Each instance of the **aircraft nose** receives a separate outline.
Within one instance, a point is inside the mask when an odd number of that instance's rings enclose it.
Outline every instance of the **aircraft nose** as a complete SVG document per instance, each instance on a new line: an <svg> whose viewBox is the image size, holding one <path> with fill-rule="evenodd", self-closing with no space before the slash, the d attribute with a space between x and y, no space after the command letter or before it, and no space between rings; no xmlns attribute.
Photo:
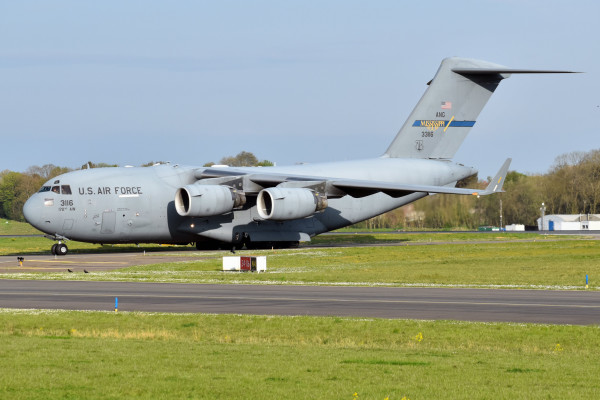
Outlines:
<svg viewBox="0 0 600 400"><path fill-rule="evenodd" d="M27 200L23 207L23 214L27 222L37 228L40 223L42 211L42 204L39 204L39 199L35 198L38 197L34 195Z"/></svg>

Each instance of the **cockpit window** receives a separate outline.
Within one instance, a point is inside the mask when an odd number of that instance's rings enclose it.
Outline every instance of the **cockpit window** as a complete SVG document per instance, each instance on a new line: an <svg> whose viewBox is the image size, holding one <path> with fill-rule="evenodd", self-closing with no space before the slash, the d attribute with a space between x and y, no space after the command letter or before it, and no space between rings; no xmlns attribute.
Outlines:
<svg viewBox="0 0 600 400"><path fill-rule="evenodd" d="M69 195L73 194L71 190L70 185L62 185L60 186L56 185L54 186L44 186L38 191L41 192L50 192L50 191L57 194Z"/></svg>

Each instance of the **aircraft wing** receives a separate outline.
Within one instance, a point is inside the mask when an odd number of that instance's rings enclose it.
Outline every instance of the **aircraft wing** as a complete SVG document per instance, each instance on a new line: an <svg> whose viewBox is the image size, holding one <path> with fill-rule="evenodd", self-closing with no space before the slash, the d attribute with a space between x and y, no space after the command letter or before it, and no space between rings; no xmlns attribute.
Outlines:
<svg viewBox="0 0 600 400"><path fill-rule="evenodd" d="M467 195L487 195L498 192L502 192L502 187L511 161L510 157L505 162L490 183L485 189L474 189L443 186L403 184L381 181L346 179L282 174L263 172L259 173L249 172L243 169L229 168L207 168L197 171L196 178L203 180L207 184L225 184L229 181L243 181L243 191L250 195L255 194L267 187L300 187L311 188L322 193L326 193L328 197L341 197L346 194L355 197L363 197L380 192L385 193L392 197L401 197L413 193L433 193Z"/></svg>
<svg viewBox="0 0 600 400"><path fill-rule="evenodd" d="M333 180L331 184L350 195L354 197L361 197L379 192L383 192L393 197L399 197L417 192L424 193L454 194L461 195L473 195L478 196L501 192L511 162L511 158L507 159L498 172L485 189L480 189L458 188L446 186L411 185L390 183L386 182L351 180Z"/></svg>

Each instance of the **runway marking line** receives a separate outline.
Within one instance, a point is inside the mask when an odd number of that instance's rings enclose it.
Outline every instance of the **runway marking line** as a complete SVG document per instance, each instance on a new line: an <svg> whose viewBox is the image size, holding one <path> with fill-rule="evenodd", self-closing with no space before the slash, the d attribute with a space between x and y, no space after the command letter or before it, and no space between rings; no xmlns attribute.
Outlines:
<svg viewBox="0 0 600 400"><path fill-rule="evenodd" d="M195 296L173 295L146 295L124 294L113 294L109 295L103 294L94 294L95 297L105 297L112 298L116 297L129 298L164 298L187 299L212 299L235 300L295 301L328 302L349 302L359 303L357 302L380 304L443 304L466 305L484 305L501 306L524 307L542 307L555 308L564 307L569 308L596 309L600 308L600 305L549 304L527 303L476 302L462 301L426 301L404 300L386 300L352 299L320 298L269 297L228 296ZM24 292L0 292L0 295L30 295L65 296L71 297L80 296L90 296L90 293L54 293Z"/></svg>
<svg viewBox="0 0 600 400"><path fill-rule="evenodd" d="M102 262L104 261L73 261L53 260L35 260L30 262L35 263L39 263L37 262L46 263L52 263L71 264L129 264L126 262L108 261Z"/></svg>
<svg viewBox="0 0 600 400"><path fill-rule="evenodd" d="M121 262L113 261L115 262L108 261L104 262L100 261L69 261L55 260L33 260L29 262L29 264L42 263L46 263L53 264L51 263L70 264L109 264L128 265L128 263L126 262ZM9 262L4 262L7 263Z"/></svg>
<svg viewBox="0 0 600 400"><path fill-rule="evenodd" d="M64 272L65 268L66 267L1 267L0 270L13 270L17 271L22 270L33 270L43 272L48 271L52 271L56 270L58 271L63 270ZM1 274L0 277L2 276Z"/></svg>

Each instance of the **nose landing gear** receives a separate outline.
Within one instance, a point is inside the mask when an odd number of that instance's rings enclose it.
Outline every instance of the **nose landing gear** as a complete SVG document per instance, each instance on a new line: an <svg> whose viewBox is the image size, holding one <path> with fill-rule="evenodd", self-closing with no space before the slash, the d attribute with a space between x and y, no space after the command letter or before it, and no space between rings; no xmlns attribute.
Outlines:
<svg viewBox="0 0 600 400"><path fill-rule="evenodd" d="M60 242L51 246L51 253L54 255L58 255L62 256L67 254L68 252L68 248L66 244Z"/></svg>
<svg viewBox="0 0 600 400"><path fill-rule="evenodd" d="M58 241L58 243L52 245L51 249L51 253L54 255L63 256L67 254L68 253L68 249L67 245L62 242L68 240L70 240L69 239L61 235L56 234L54 235L44 235L45 237L49 239Z"/></svg>

